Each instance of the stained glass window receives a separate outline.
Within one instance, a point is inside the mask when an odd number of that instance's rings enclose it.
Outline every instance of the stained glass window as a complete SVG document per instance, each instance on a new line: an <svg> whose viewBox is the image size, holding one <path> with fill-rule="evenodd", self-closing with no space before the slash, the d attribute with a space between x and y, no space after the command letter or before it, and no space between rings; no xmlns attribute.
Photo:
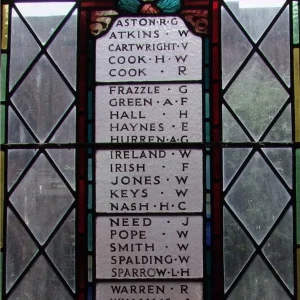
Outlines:
<svg viewBox="0 0 300 300"><path fill-rule="evenodd" d="M299 35L299 1L291 0L90 0L54 2L48 1L4 1L1 7L0 161L0 235L1 299L68 299L89 300L127 298L138 300L298 299L300 286L299 217L300 116Z"/></svg>

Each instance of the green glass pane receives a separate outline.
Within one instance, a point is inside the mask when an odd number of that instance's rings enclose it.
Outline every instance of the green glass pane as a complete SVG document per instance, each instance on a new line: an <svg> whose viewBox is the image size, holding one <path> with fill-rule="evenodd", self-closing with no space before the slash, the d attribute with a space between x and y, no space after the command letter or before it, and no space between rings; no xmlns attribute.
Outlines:
<svg viewBox="0 0 300 300"><path fill-rule="evenodd" d="M208 93L205 93L205 117L208 118L210 117L210 97Z"/></svg>
<svg viewBox="0 0 300 300"><path fill-rule="evenodd" d="M209 189L211 188L210 171L210 155L206 155L206 188Z"/></svg>
<svg viewBox="0 0 300 300"><path fill-rule="evenodd" d="M92 175L93 167L93 161L92 159L88 159L88 180L91 181L93 180L93 173Z"/></svg>
<svg viewBox="0 0 300 300"><path fill-rule="evenodd" d="M299 44L299 8L298 4L299 5L297 1L293 1L293 43L295 44Z"/></svg>
<svg viewBox="0 0 300 300"><path fill-rule="evenodd" d="M93 186L94 185L90 184L88 186L88 209L92 209L93 205Z"/></svg>
<svg viewBox="0 0 300 300"><path fill-rule="evenodd" d="M5 107L4 105L0 105L0 144L3 144L5 141Z"/></svg>
<svg viewBox="0 0 300 300"><path fill-rule="evenodd" d="M7 55L5 54L1 54L1 71L0 78L1 84L0 97L1 95L0 101L5 101L6 97L6 79L7 61Z"/></svg>

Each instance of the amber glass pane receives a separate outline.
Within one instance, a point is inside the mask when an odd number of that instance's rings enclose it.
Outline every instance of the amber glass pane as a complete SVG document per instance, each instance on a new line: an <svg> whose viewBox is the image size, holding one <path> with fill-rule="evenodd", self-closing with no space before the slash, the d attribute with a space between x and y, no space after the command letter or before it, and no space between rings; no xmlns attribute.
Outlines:
<svg viewBox="0 0 300 300"><path fill-rule="evenodd" d="M1 43L1 47L4 51L5 50L7 49L8 37L8 29L9 23L8 25L9 17L9 6L7 5L2 5L2 18L0 18L1 21L2 19L2 24Z"/></svg>

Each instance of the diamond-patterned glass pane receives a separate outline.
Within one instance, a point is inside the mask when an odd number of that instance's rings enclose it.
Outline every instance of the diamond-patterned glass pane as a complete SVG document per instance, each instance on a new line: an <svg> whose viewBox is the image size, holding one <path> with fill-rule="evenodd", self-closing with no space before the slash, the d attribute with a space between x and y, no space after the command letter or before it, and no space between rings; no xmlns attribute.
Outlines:
<svg viewBox="0 0 300 300"><path fill-rule="evenodd" d="M62 217L73 201L73 196L43 154L38 157L38 158L22 180L11 196L10 200L17 210L25 222L41 244L43 244Z"/></svg>
<svg viewBox="0 0 300 300"><path fill-rule="evenodd" d="M8 298L10 300L21 300L25 299L36 300L52 300L56 299L63 300L73 300L73 298L66 289L62 283L43 256L40 256L19 284L13 291Z"/></svg>
<svg viewBox="0 0 300 300"><path fill-rule="evenodd" d="M49 149L48 152L54 161L57 166L71 185L74 190L75 188L75 149ZM57 130L53 136L50 142L53 143L70 143L75 142L76 136L75 137L76 121L76 111L74 107L62 124Z"/></svg>
<svg viewBox="0 0 300 300"><path fill-rule="evenodd" d="M265 138L264 141L271 142L288 142L292 141L291 122L291 105L288 105L271 129Z"/></svg>
<svg viewBox="0 0 300 300"><path fill-rule="evenodd" d="M34 139L33 138L26 128L22 123L19 118L13 110L14 109L9 108L8 117L8 142L11 143L34 143Z"/></svg>
<svg viewBox="0 0 300 300"><path fill-rule="evenodd" d="M76 10L67 22L48 48L48 52L52 57L58 66L62 71L67 78L71 84L75 89L76 83L76 57L77 33L76 29L77 25L77 12Z"/></svg>
<svg viewBox="0 0 300 300"><path fill-rule="evenodd" d="M227 290L251 256L254 251L254 247L240 226L236 222L225 207L224 211L223 224L224 231L223 235L224 255L224 278L225 290Z"/></svg>
<svg viewBox="0 0 300 300"><path fill-rule="evenodd" d="M275 167L279 173L290 187L292 187L292 150L289 148L264 148L266 149L262 149Z"/></svg>
<svg viewBox="0 0 300 300"><path fill-rule="evenodd" d="M221 35L222 39L222 81L223 87L226 86L229 81L250 52L252 48L251 44L240 30L236 24L232 19L224 8L222 8L222 18L221 22L222 26L222 31Z"/></svg>
<svg viewBox="0 0 300 300"><path fill-rule="evenodd" d="M252 1L238 0L234 1L230 0L224 0L230 9L234 14L254 42L257 42L268 26L279 11L285 0L277 0L275 5L272 5L272 0L262 1Z"/></svg>
<svg viewBox="0 0 300 300"><path fill-rule="evenodd" d="M72 110L54 134L50 142L53 143L70 143L75 142L76 136L76 130L75 132L76 126L76 110L74 107Z"/></svg>
<svg viewBox="0 0 300 300"><path fill-rule="evenodd" d="M248 142L249 140L246 134L245 133L231 114L223 104L222 111L222 115L223 127L222 125L223 133L223 141L226 142Z"/></svg>
<svg viewBox="0 0 300 300"><path fill-rule="evenodd" d="M241 165L245 160L249 153L250 153L251 149L247 148L229 148L223 150L223 188L225 189Z"/></svg>
<svg viewBox="0 0 300 300"><path fill-rule="evenodd" d="M74 292L75 288L75 211L73 211L66 220L51 241L46 250L51 259Z"/></svg>
<svg viewBox="0 0 300 300"><path fill-rule="evenodd" d="M7 214L7 229L6 252L6 291L10 290L10 289L37 252L38 249L24 228L11 210L8 207Z"/></svg>
<svg viewBox="0 0 300 300"><path fill-rule="evenodd" d="M279 223L268 240L263 248L263 252L274 267L277 272L286 284L293 294L294 290L294 286L293 263L293 224L292 209L290 208Z"/></svg>
<svg viewBox="0 0 300 300"><path fill-rule="evenodd" d="M271 272L259 256L257 256L251 264L234 289L230 295L227 299L232 300L259 300L290 300L290 298L284 290Z"/></svg>
<svg viewBox="0 0 300 300"><path fill-rule="evenodd" d="M73 149L51 149L47 150L53 160L64 176L68 181L74 190L75 188L75 150Z"/></svg>
<svg viewBox="0 0 300 300"><path fill-rule="evenodd" d="M31 149L25 149L17 150L19 149L16 149L12 150L8 150L8 156L7 177L7 185L9 190L22 173L24 169L28 164L34 155L35 151Z"/></svg>
<svg viewBox="0 0 300 300"><path fill-rule="evenodd" d="M264 54L271 63L275 69L286 83L290 87L290 52L289 15L289 7L287 7L282 14L263 41L260 48Z"/></svg>
<svg viewBox="0 0 300 300"><path fill-rule="evenodd" d="M75 2L66 2L62 3L56 2L45 2L43 3L34 3L34 5L31 3L17 3L16 5L19 10L30 26L43 44L45 44L50 37L64 18L73 6Z"/></svg>
<svg viewBox="0 0 300 300"><path fill-rule="evenodd" d="M40 141L44 141L60 118L70 105L74 98L72 94L69 90L47 58L43 55L15 93L12 98L13 102L31 128L38 137Z"/></svg>
<svg viewBox="0 0 300 300"><path fill-rule="evenodd" d="M242 173L229 192L226 197L227 202L258 243L260 243L276 220L284 207L290 198L291 197L259 153L255 153Z"/></svg>
<svg viewBox="0 0 300 300"><path fill-rule="evenodd" d="M287 93L262 60L258 54L254 54L250 60L234 82L224 96L226 100L231 107L247 128L256 140L258 140L284 103L288 97Z"/></svg>
<svg viewBox="0 0 300 300"><path fill-rule="evenodd" d="M40 48L29 31L25 25L14 10L12 11L11 38L11 52L10 56L9 89L11 90L17 81L24 72L29 65L36 56L40 50Z"/></svg>

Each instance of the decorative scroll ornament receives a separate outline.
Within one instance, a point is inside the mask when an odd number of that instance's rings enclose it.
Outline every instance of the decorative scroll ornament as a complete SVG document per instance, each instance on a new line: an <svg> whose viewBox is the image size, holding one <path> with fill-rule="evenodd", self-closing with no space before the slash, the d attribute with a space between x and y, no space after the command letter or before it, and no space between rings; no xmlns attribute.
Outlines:
<svg viewBox="0 0 300 300"><path fill-rule="evenodd" d="M108 10L106 11L93 11L92 13L90 29L92 34L96 36L100 35L101 34L107 30L111 24L113 18L115 18L118 14L119 13L113 10Z"/></svg>
<svg viewBox="0 0 300 300"><path fill-rule="evenodd" d="M194 29L194 32L200 34L207 34L208 32L208 11L206 10L183 10L181 13L186 21L190 24L191 24Z"/></svg>

